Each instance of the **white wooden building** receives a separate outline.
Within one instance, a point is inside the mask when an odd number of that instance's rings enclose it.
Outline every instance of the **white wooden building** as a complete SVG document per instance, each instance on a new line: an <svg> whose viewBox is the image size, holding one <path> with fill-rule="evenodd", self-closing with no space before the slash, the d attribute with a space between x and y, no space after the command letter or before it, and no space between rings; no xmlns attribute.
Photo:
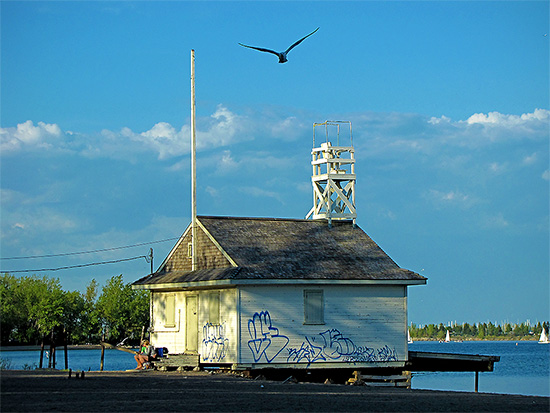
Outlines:
<svg viewBox="0 0 550 413"><path fill-rule="evenodd" d="M170 353L198 354L201 365L228 365L234 369L277 368L334 368L403 367L408 358L407 337L407 286L426 284L426 277L399 267L365 232L350 221L335 221L329 226L325 220L303 220L268 218L199 217L197 219L196 270L192 271L191 224L185 231L157 271L133 283L133 288L151 290L151 342L157 347L167 347Z"/></svg>

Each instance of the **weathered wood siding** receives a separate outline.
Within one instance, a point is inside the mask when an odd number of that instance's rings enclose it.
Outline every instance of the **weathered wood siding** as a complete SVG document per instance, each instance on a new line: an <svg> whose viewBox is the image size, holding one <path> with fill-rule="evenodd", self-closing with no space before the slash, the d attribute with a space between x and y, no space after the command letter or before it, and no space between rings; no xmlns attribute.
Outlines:
<svg viewBox="0 0 550 413"><path fill-rule="evenodd" d="M208 268L221 268L230 267L231 263L227 259L222 253L204 232L201 228L197 228L197 268L203 269ZM191 231L189 231L184 238L175 249L169 258L164 268L164 272L179 271L191 271L191 258L189 255L188 246L191 241Z"/></svg>
<svg viewBox="0 0 550 413"><path fill-rule="evenodd" d="M186 353L186 296L198 296L198 318L197 333L198 339L198 350L201 357L201 363L232 363L236 362L238 344L237 335L236 288L211 290L167 292L152 292L153 313L152 324L153 328L152 343L155 347L167 347L170 353ZM211 296L216 293L219 298L219 304L214 311L219 312L217 319L209 319L212 313L209 307L212 303ZM174 297L174 324L166 324L170 317L168 313L171 309L171 297Z"/></svg>
<svg viewBox="0 0 550 413"><path fill-rule="evenodd" d="M338 367L343 364L352 366L365 363L384 365L396 362L403 362L407 359L406 314L406 286L330 286L318 287L294 286L268 287L241 287L240 292L240 327L241 335L239 361L242 365L275 365L285 363L305 365L311 368L336 362ZM323 290L324 304L324 324L304 325L304 290L317 290Z"/></svg>
<svg viewBox="0 0 550 413"><path fill-rule="evenodd" d="M201 356L201 363L234 363L237 359L238 340L237 319L237 291L234 287L229 289L211 290L201 291L199 297L199 352ZM218 320L213 321L208 318L211 311L208 306L214 304L210 298L212 294L219 294L219 306L213 309L219 311L219 315Z"/></svg>
<svg viewBox="0 0 550 413"><path fill-rule="evenodd" d="M183 353L185 349L185 293L181 292L156 292L152 291L151 297L152 303L152 318L151 323L153 330L151 337L151 343L156 347L167 347L170 353ZM167 305L170 296L174 296L174 326L170 327L165 324L168 317L167 312Z"/></svg>

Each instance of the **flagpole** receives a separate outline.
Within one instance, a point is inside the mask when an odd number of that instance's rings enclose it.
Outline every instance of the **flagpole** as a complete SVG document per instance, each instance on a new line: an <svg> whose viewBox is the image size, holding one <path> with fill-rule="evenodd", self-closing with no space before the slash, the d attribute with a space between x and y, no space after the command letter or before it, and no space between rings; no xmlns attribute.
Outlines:
<svg viewBox="0 0 550 413"><path fill-rule="evenodd" d="M191 169L192 191L191 201L192 205L192 271L196 270L197 263L196 256L196 130L195 119L196 115L195 110L195 52L192 48L191 53Z"/></svg>

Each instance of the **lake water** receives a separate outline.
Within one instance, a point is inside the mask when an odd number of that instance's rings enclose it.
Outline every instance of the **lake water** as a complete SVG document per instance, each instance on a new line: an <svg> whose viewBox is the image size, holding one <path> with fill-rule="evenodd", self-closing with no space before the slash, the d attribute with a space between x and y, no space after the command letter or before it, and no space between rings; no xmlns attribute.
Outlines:
<svg viewBox="0 0 550 413"><path fill-rule="evenodd" d="M462 343L416 342L408 346L411 351L491 355L500 356L500 361L495 364L494 372L479 373L479 392L550 396L550 346L531 341L524 342L495 341L475 341ZM423 372L413 374L412 385L413 389L424 389L462 391L474 391L474 372L461 373L453 372ZM69 350L69 367L74 371L97 371L100 367L100 350ZM3 351L0 356L3 361L9 363L11 369L37 368L39 361L39 351ZM136 364L132 354L111 349L105 351L104 370L111 371L129 370L135 368ZM57 357L57 368L64 369L64 352L58 348ZM48 361L45 357L43 366L47 366Z"/></svg>
<svg viewBox="0 0 550 413"><path fill-rule="evenodd" d="M409 345L409 350L414 351L449 353L491 355L500 356L500 361L495 363L493 372L479 373L479 392L550 396L550 344L540 344L535 341L521 341L517 342L503 341L471 341L445 343L433 342L416 342ZM475 379L475 372L421 372L413 374L412 387L418 389L427 389L461 391L474 391Z"/></svg>

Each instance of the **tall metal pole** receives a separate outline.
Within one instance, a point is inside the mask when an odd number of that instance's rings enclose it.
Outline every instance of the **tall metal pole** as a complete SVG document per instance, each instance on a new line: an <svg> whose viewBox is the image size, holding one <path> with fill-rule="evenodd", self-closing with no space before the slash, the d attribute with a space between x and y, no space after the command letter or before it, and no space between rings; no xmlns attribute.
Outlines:
<svg viewBox="0 0 550 413"><path fill-rule="evenodd" d="M195 104L195 51L191 49L191 169L192 191L191 202L192 200L192 271L196 270L197 261L196 260L196 145Z"/></svg>

